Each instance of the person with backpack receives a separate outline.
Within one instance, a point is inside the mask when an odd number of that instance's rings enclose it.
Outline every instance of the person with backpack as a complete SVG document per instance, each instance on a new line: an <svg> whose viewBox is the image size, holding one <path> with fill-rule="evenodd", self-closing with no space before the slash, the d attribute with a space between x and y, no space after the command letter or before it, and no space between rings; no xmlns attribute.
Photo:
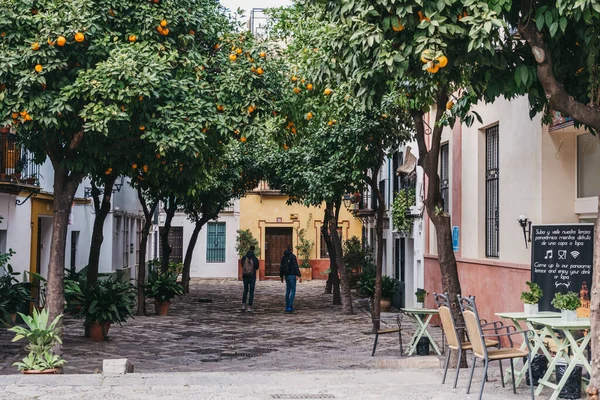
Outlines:
<svg viewBox="0 0 600 400"><path fill-rule="evenodd" d="M285 312L294 312L293 304L296 290L296 282L298 279L302 283L301 275L296 257L292 252L293 247L290 244L284 252L280 267L280 274L281 282L283 283L285 278L286 286L286 305Z"/></svg>
<svg viewBox="0 0 600 400"><path fill-rule="evenodd" d="M252 312L252 309L254 297L254 292L256 281L256 272L259 268L259 259L254 255L255 247L251 246L249 250L241 260L242 268L242 276L244 288L243 294L241 311L245 311ZM248 298L248 307L246 307L246 302Z"/></svg>

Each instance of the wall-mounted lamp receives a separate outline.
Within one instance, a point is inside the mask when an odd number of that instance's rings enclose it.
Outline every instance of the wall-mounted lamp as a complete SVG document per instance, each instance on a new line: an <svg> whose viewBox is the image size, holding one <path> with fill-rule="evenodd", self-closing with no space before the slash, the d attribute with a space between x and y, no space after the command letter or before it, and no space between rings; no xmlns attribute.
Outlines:
<svg viewBox="0 0 600 400"><path fill-rule="evenodd" d="M526 248L528 248L528 241L530 244L531 240L531 230L532 222L524 215L520 215L518 219L519 225L522 227Z"/></svg>

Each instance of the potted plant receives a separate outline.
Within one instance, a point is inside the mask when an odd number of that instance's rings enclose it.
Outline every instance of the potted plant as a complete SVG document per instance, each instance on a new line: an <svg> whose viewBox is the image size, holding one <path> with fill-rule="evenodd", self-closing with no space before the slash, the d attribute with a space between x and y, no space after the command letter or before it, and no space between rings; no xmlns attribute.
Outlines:
<svg viewBox="0 0 600 400"><path fill-rule="evenodd" d="M532 315L538 314L539 309L537 304L543 295L543 292L538 284L530 281L525 282L529 288L529 291L522 292L520 297L524 304L524 310L525 314Z"/></svg>
<svg viewBox="0 0 600 400"><path fill-rule="evenodd" d="M159 270L152 270L148 279L148 283L145 287L146 296L155 300L156 314L159 316L165 316L168 314L168 310L174 297L183 295L184 293L183 287L177 282L177 274L172 271L163 272Z"/></svg>
<svg viewBox="0 0 600 400"><path fill-rule="evenodd" d="M0 254L0 266L4 269L4 273L0 278L0 325L15 325L17 311L26 307L30 300L30 294L25 285L19 282L16 278L20 273L14 272L12 266L7 262L14 253L11 249L8 253Z"/></svg>
<svg viewBox="0 0 600 400"><path fill-rule="evenodd" d="M307 234L308 228L303 228L300 229L296 228L298 239L298 245L295 247L301 260L299 267L300 269L302 280L312 280L312 269L310 263L310 256L312 251L314 247L315 242L307 238ZM307 227L312 219L312 215L307 222Z"/></svg>
<svg viewBox="0 0 600 400"><path fill-rule="evenodd" d="M409 234L412 228L413 219L410 211L410 207L415 205L416 200L415 189L400 190L395 196L392 205L392 220L394 231Z"/></svg>
<svg viewBox="0 0 600 400"><path fill-rule="evenodd" d="M381 311L388 311L391 307L391 300L395 292L395 288L397 283L394 279L388 276L384 275L381 280L382 287L381 290L381 294L380 307Z"/></svg>
<svg viewBox="0 0 600 400"><path fill-rule="evenodd" d="M56 343L61 343L59 330L56 326L62 315L57 316L49 325L49 312L46 310L38 311L34 308L32 317L19 313L26 326L14 326L8 330L16 334L12 341L14 342L22 339L26 339L30 342L27 346L28 354L21 362L15 362L13 365L26 374L49 374L56 373L61 366L66 362L54 353L52 349Z"/></svg>
<svg viewBox="0 0 600 400"><path fill-rule="evenodd" d="M581 303L577 293L573 292L569 292L565 294L556 293L554 298L551 303L555 307L561 310L561 317L563 321L567 322L571 322L577 320L576 309L580 307Z"/></svg>
<svg viewBox="0 0 600 400"><path fill-rule="evenodd" d="M135 287L131 284L127 282L121 282L111 277L106 280L98 281L98 283L83 292L83 303L77 316L86 318L84 324L89 326L89 333L92 341L102 341L106 339L111 324L118 323L120 325L129 318L134 316L132 312L135 300Z"/></svg>
<svg viewBox="0 0 600 400"><path fill-rule="evenodd" d="M422 308L423 308L426 296L428 295L428 293L425 289L421 288L417 288L417 290L415 293L416 299L417 297L417 307Z"/></svg>

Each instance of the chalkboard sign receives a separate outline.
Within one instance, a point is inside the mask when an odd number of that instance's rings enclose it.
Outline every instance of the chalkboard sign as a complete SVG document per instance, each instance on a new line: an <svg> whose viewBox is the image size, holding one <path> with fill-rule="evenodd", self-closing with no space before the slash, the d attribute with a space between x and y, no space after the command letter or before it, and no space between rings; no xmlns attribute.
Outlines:
<svg viewBox="0 0 600 400"><path fill-rule="evenodd" d="M582 302L582 307L578 311L578 317L589 316L589 296L591 292L593 256L594 224L559 224L557 225L532 225L532 264L531 269L532 281L540 285L543 292L543 296L539 303L539 311L558 311L550 304L556 293L577 292Z"/></svg>

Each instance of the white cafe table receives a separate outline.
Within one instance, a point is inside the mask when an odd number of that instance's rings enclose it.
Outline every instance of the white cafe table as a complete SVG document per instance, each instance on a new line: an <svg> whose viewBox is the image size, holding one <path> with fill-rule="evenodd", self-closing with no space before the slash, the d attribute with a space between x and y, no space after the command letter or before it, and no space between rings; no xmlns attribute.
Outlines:
<svg viewBox="0 0 600 400"><path fill-rule="evenodd" d="M416 351L417 345L422 336L426 336L430 342L435 352L439 355L442 355L437 345L428 332L427 328L433 315L439 314L437 309L414 308L404 308L400 310L413 318L417 324L417 328L410 342L406 351L407 355L410 356ZM421 317L427 315L424 322Z"/></svg>
<svg viewBox="0 0 600 400"><path fill-rule="evenodd" d="M532 341L532 358L541 350L550 363L553 358L542 340L549 334L549 329L545 324L543 330L537 330L535 326L536 324L529 321L530 318L549 319L553 319L560 318L561 313L553 312L540 312L536 314L532 314L523 312L501 312L496 314L498 317L511 320L515 328L522 331L529 330L533 332L532 337L528 340ZM520 371L517 370L518 359L512 359L516 377L515 385L519 385L525 376L528 369L528 363L524 362ZM505 374L504 379L505 383L509 383L511 372L509 368ZM520 347L521 350L526 350L527 346L525 342L528 338L524 335L524 340Z"/></svg>
<svg viewBox="0 0 600 400"><path fill-rule="evenodd" d="M584 353L591 339L590 328L590 322L589 318L581 319L571 322L566 322L559 318L552 318L548 319L538 318L530 318L526 321L534 325L544 325L547 329L549 334L557 347L556 355L552 358L547 371L543 378L539 379L535 395L539 396L544 387L548 387L555 390L549 400L554 400L558 398L560 392L566 383L571 373L578 364L582 365L591 377L591 367ZM549 382L556 365L561 359L565 360L568 366L561 380L556 383ZM578 340L573 337L573 331L587 330L588 333ZM564 339L558 339L556 332L560 332ZM570 347L572 355L570 356L568 351Z"/></svg>

